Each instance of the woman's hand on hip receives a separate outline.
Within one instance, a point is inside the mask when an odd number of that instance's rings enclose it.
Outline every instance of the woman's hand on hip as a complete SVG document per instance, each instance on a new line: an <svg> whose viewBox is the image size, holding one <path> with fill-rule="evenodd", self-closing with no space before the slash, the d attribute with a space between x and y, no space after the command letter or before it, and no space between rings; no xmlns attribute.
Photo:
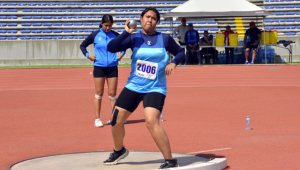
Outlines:
<svg viewBox="0 0 300 170"><path fill-rule="evenodd" d="M167 74L168 76L172 74L173 73L175 73L176 64L175 63L171 63L168 65L167 66L165 69L166 76Z"/></svg>
<svg viewBox="0 0 300 170"><path fill-rule="evenodd" d="M124 55L122 54L118 54L118 61L120 61Z"/></svg>
<svg viewBox="0 0 300 170"><path fill-rule="evenodd" d="M129 33L131 34L132 33L136 30L137 30L137 26L135 29L130 29L128 26L129 22L130 24L129 20L129 18L125 23L125 30Z"/></svg>
<svg viewBox="0 0 300 170"><path fill-rule="evenodd" d="M90 55L89 54L88 59L92 60L90 61L95 61L96 60L96 56Z"/></svg>

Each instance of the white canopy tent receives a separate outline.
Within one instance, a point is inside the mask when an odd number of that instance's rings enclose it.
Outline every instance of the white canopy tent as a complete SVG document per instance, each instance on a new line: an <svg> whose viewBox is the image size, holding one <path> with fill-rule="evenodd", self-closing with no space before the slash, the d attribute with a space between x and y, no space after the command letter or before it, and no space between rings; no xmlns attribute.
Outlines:
<svg viewBox="0 0 300 170"><path fill-rule="evenodd" d="M163 15L164 18L171 17L198 17L202 18L223 17L245 17L262 16L264 17L272 14L265 10L251 3L246 0L190 0L185 3L181 5L180 5L172 10L170 12Z"/></svg>
<svg viewBox="0 0 300 170"><path fill-rule="evenodd" d="M180 17L189 17L210 18L233 17L265 17L268 15L272 15L271 13L253 4L246 0L190 0L185 3L181 5L180 5L172 10L170 12L163 15L164 18L173 17L174 19ZM266 45L265 47L265 60L267 64L266 55ZM263 26L264 28L264 23Z"/></svg>

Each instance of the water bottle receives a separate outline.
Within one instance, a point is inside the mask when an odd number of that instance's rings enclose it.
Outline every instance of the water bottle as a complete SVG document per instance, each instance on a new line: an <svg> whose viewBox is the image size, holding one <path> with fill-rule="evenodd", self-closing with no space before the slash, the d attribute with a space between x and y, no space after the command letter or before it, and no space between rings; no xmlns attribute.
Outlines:
<svg viewBox="0 0 300 170"><path fill-rule="evenodd" d="M163 113L162 111L160 117L159 121L161 122L165 121L163 119Z"/></svg>
<svg viewBox="0 0 300 170"><path fill-rule="evenodd" d="M249 115L248 117L247 115L246 122L246 130L251 130L250 119Z"/></svg>

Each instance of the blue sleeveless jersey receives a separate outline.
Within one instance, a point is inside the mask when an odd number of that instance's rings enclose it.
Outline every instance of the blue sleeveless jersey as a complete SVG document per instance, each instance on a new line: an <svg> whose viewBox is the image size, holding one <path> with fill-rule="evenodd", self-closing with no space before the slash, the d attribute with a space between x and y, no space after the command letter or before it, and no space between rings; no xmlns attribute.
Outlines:
<svg viewBox="0 0 300 170"><path fill-rule="evenodd" d="M167 90L166 83L166 79L165 68L168 64L169 57L164 46L163 38L162 33L158 33L157 42L152 46L150 41L145 43L142 38L140 32L135 34L135 45L133 49L132 60L131 66L132 70L128 79L128 81L125 87L131 90L139 93L143 93L156 92L166 95ZM150 80L149 77L154 77L152 76L157 76ZM147 65L148 62L151 65Z"/></svg>

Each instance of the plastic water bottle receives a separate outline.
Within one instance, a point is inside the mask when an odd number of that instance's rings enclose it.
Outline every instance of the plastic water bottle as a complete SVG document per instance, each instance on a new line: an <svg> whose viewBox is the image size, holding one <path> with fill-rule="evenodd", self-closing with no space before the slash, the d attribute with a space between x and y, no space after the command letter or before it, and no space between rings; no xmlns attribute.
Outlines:
<svg viewBox="0 0 300 170"><path fill-rule="evenodd" d="M251 125L250 118L251 117L247 116L246 121L246 130L251 130Z"/></svg>
<svg viewBox="0 0 300 170"><path fill-rule="evenodd" d="M163 113L162 111L160 117L159 121L161 122L165 121L163 119Z"/></svg>

